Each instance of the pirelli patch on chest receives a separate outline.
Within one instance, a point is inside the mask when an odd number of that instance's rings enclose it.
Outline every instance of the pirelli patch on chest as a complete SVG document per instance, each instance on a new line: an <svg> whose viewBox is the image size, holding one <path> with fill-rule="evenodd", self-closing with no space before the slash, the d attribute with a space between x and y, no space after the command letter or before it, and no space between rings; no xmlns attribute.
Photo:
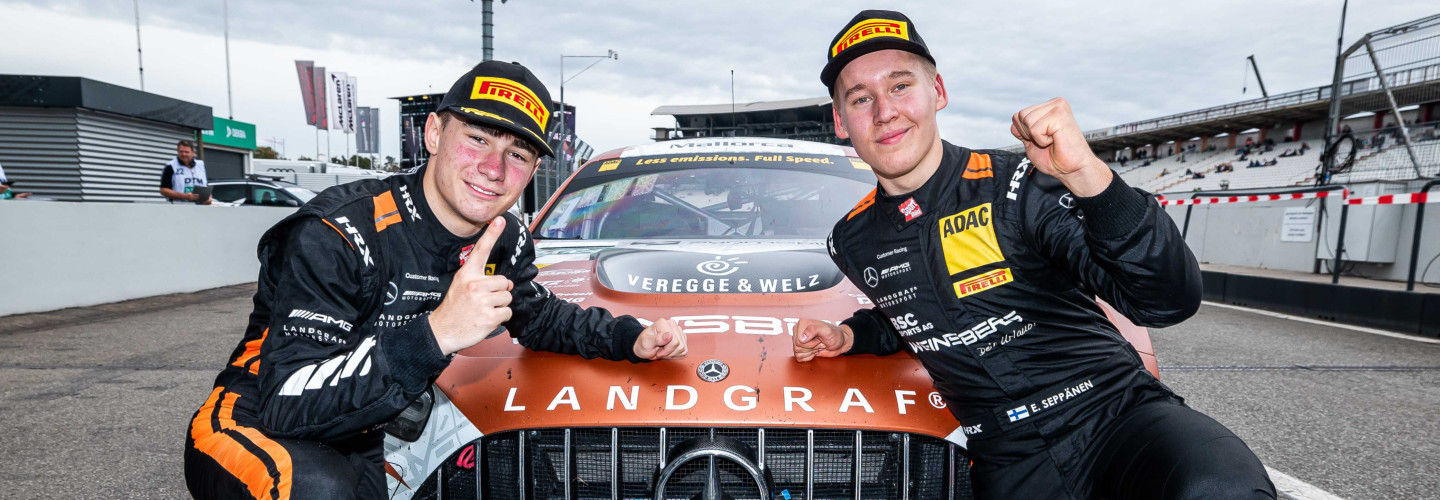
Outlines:
<svg viewBox="0 0 1440 500"><path fill-rule="evenodd" d="M986 203L939 219L939 236L948 272L951 276L985 265L1001 261L1005 258L997 240L991 203Z"/></svg>
<svg viewBox="0 0 1440 500"><path fill-rule="evenodd" d="M968 279L954 283L955 292L958 298L962 298L999 286L1009 283L1013 280L1013 276L1009 268L1003 268Z"/></svg>

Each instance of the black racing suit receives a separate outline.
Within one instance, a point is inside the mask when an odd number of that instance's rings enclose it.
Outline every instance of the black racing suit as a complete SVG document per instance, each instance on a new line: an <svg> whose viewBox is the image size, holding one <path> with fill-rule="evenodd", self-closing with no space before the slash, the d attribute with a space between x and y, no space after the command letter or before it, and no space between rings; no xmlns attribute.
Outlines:
<svg viewBox="0 0 1440 500"><path fill-rule="evenodd" d="M1182 400L1146 371L1137 352L1110 323L1094 299L1098 295L1131 320L1145 326L1170 326L1195 314L1200 303L1201 281L1198 265L1175 226L1154 201L1116 176L1106 191L1091 198L1076 198L1054 177L1036 173L1024 155L998 151L971 151L945 142L941 167L915 192L893 196L878 188L835 225L829 245L833 260L875 305L842 322L854 331L852 354L892 354L904 349L915 353L964 429L973 463L972 478L978 498L1087 498L1116 496L1107 477L1139 484L1125 474L1140 450L1100 451L1114 437L1152 436L1133 444L1140 447L1173 433L1214 437L1210 442L1161 447L1178 453L1146 458L1148 464L1171 459L1181 473L1157 478L1173 482L1143 489L1195 492L1213 486L1204 480L1232 481L1240 490L1274 493L1262 466L1247 447L1219 424L1183 406ZM1122 418L1151 403L1180 408L1185 417L1165 420L1180 425L1210 425L1211 433L1172 426L1118 429L1115 422L1151 423L1151 419ZM1197 457L1243 464L1243 473L1213 478L1215 468L1192 460Z"/></svg>
<svg viewBox="0 0 1440 500"><path fill-rule="evenodd" d="M260 275L248 328L188 429L185 468L188 488L196 498L382 498L385 494L382 427L421 394L450 362L436 344L427 315L440 304L456 271L478 237L457 238L440 224L425 200L422 169L415 173L357 182L330 188L266 232L259 243ZM528 348L620 360L640 361L631 349L643 326L630 316L615 318L601 308L583 308L556 298L533 279L537 273L531 236L518 219L507 213L505 230L487 260L487 271L513 280L512 318L502 326Z"/></svg>

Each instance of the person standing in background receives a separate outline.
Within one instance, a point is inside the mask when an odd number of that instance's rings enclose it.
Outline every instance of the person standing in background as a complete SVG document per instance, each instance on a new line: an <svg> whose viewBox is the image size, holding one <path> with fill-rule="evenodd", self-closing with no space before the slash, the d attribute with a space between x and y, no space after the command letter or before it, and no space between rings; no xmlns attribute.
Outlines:
<svg viewBox="0 0 1440 500"><path fill-rule="evenodd" d="M196 147L194 142L189 140L179 140L176 147L176 157L165 164L160 181L160 194L172 202L181 201L202 202L199 194L193 192L195 187L208 185L203 160L196 159ZM210 204L211 200L206 198L202 204Z"/></svg>
<svg viewBox="0 0 1440 500"><path fill-rule="evenodd" d="M30 197L32 193L17 193L12 190L13 181L9 180L1 166L0 169L0 200L15 199L22 199Z"/></svg>

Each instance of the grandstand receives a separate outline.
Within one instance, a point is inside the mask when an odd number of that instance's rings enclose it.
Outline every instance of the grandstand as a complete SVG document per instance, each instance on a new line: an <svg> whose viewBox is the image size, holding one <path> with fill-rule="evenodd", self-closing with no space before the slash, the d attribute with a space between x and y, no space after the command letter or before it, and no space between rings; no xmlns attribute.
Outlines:
<svg viewBox="0 0 1440 500"><path fill-rule="evenodd" d="M811 98L777 101L703 105L667 105L656 108L650 115L674 116L675 127L656 127L653 139L659 141L689 138L738 136L780 138L848 145L848 141L836 138L830 97Z"/></svg>
<svg viewBox="0 0 1440 500"><path fill-rule="evenodd" d="M1401 196L1437 187L1440 177L1440 14L1365 33L1337 57L1333 81L1326 85L1086 131L1087 143L1128 184L1165 197L1173 202L1163 205L1202 266L1224 266L1225 277L1207 276L1206 294L1258 287L1266 289L1245 302L1251 306L1267 304L1289 310L1303 310L1316 293L1329 293L1346 287L1301 291L1298 284L1323 273L1332 284L1345 274L1374 284L1379 280L1406 282L1407 292L1418 283L1440 283L1440 219L1423 216L1425 197ZM1364 302L1368 315L1386 305L1414 308L1413 296L1400 294L1360 299L1357 295L1321 308L1321 316L1342 305ZM1267 284L1257 276L1278 272L1284 279ZM1334 161L1327 161L1325 151L1334 151ZM1023 151L1019 144L1004 149ZM1191 198L1195 203L1172 203Z"/></svg>
<svg viewBox="0 0 1440 500"><path fill-rule="evenodd" d="M1440 14L1367 33L1342 53L1332 84L1087 131L1085 135L1091 147L1131 184L1158 193L1291 187L1323 183L1348 183L1379 181L1412 181L1440 176L1440 62ZM1322 177L1321 161L1328 129L1342 137L1340 165ZM1282 151L1308 145L1306 155L1278 157ZM1278 160L1277 165L1245 168L1251 159ZM1229 161L1235 168L1229 173L1215 170ZM1355 152L1354 162L1344 162L1352 148ZM1016 144L1006 149L1019 152L1023 148ZM1243 153L1250 153L1243 161L1235 162Z"/></svg>

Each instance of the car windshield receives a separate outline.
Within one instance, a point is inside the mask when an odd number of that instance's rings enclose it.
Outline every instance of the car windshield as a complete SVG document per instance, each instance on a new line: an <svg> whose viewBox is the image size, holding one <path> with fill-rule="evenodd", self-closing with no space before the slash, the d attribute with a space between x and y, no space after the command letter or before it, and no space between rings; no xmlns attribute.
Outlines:
<svg viewBox="0 0 1440 500"><path fill-rule="evenodd" d="M284 187L283 189L290 194L296 197L301 203L306 203L318 195L314 191L296 186L294 187Z"/></svg>
<svg viewBox="0 0 1440 500"><path fill-rule="evenodd" d="M537 237L563 239L697 238L773 237L778 238L824 238L836 222L874 186L851 178L808 171L767 168L699 168L659 172L627 177L568 191L559 198L538 226Z"/></svg>

